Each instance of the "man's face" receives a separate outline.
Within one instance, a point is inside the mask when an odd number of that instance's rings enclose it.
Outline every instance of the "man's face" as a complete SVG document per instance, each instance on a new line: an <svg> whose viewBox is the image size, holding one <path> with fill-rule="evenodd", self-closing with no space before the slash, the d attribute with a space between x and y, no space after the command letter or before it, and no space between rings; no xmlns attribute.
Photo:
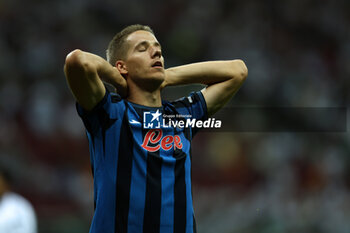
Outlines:
<svg viewBox="0 0 350 233"><path fill-rule="evenodd" d="M153 84L156 86L161 84L164 80L165 75L164 68L164 59L161 51L161 47L155 36L151 32L139 30L132 33L126 38L126 42L128 43L129 47L125 61L127 72L127 76L133 80L133 82L146 85Z"/></svg>

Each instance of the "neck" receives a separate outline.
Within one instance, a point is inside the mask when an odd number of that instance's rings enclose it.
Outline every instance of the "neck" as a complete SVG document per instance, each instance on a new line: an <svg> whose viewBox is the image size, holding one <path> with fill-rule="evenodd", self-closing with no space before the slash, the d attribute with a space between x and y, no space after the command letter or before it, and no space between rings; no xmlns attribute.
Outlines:
<svg viewBox="0 0 350 233"><path fill-rule="evenodd" d="M160 107L162 106L160 90L159 88L153 91L147 91L138 87L139 86L133 85L134 86L129 86L129 92L127 98L128 101L141 105L151 107Z"/></svg>

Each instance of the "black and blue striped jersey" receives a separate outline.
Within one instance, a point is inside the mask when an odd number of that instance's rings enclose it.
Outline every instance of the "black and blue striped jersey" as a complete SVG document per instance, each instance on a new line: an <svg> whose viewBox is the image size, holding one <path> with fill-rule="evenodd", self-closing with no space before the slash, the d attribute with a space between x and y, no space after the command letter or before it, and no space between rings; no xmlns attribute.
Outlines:
<svg viewBox="0 0 350 233"><path fill-rule="evenodd" d="M162 101L162 107L146 107L129 102L107 91L105 96L93 110L87 112L77 103L77 110L84 123L89 143L90 157L94 180L94 200L95 210L90 229L90 233L187 233L196 232L196 228L192 200L191 175L191 141L197 130L190 123L188 127L180 127L170 122L198 119L206 121L207 117L206 103L201 92L195 92L184 98L172 102Z"/></svg>

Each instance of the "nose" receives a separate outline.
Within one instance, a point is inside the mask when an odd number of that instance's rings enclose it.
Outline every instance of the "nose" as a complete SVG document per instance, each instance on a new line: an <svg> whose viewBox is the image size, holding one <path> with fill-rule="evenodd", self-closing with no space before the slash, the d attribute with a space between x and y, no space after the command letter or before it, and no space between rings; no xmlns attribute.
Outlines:
<svg viewBox="0 0 350 233"><path fill-rule="evenodd" d="M159 59L162 55L162 52L159 46L154 46L152 50L152 58L159 57Z"/></svg>

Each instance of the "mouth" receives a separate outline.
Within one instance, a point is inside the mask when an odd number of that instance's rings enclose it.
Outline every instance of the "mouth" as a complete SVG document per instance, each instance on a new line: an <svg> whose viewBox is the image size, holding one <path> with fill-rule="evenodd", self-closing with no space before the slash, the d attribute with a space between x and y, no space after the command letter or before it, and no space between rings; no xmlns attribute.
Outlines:
<svg viewBox="0 0 350 233"><path fill-rule="evenodd" d="M153 63L152 67L157 68L163 68L163 66L162 62L158 61L154 62L156 63Z"/></svg>

